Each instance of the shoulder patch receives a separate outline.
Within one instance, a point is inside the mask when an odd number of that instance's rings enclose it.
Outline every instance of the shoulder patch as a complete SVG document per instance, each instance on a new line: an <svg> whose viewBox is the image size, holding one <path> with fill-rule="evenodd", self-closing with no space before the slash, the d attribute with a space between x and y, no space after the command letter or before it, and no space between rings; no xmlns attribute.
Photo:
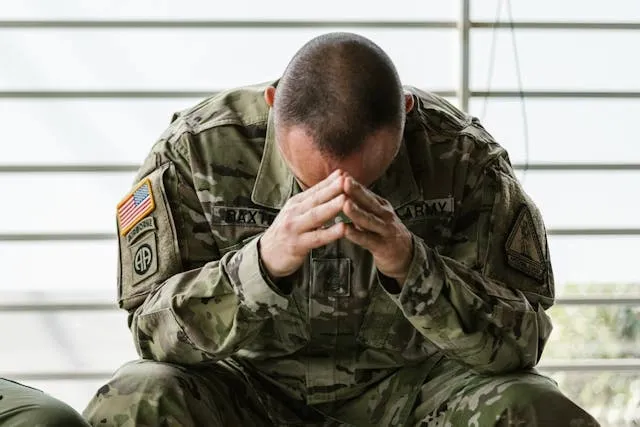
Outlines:
<svg viewBox="0 0 640 427"><path fill-rule="evenodd" d="M541 244L541 241L532 214L527 206L523 206L518 214L507 239L505 246L507 261L510 266L533 278L540 280L544 280L547 263Z"/></svg>
<svg viewBox="0 0 640 427"><path fill-rule="evenodd" d="M117 217L120 232L122 236L126 235L136 224L155 209L155 202L150 181L148 178L141 181L117 206Z"/></svg>
<svg viewBox="0 0 640 427"><path fill-rule="evenodd" d="M133 286L156 273L158 269L156 233L155 232L150 234L138 243L130 248L132 263L132 281L131 285Z"/></svg>
<svg viewBox="0 0 640 427"><path fill-rule="evenodd" d="M126 235L126 239L128 244L130 245L134 242L140 237L148 231L152 230L156 230L154 216L148 216L137 223Z"/></svg>

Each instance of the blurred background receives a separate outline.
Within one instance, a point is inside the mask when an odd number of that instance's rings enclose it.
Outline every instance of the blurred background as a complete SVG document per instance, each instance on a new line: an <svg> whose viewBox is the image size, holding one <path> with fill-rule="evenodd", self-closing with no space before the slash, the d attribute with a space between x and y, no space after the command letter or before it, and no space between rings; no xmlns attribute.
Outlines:
<svg viewBox="0 0 640 427"><path fill-rule="evenodd" d="M136 168L174 113L221 89L278 78L294 51L313 36L333 30L355 31L374 40L393 57L404 83L440 93L456 105L481 118L486 127L507 150L528 192L540 207L548 226L559 302L550 311L556 326L540 367L557 380L563 390L607 426L640 426L640 144L637 125L640 118L640 0L581 1L573 0L342 1L300 2L285 0L231 2L146 0L55 1L25 0L0 4L0 363L0 375L43 389L81 411L92 395L121 363L136 357L123 313L115 308L116 276L115 205L129 189Z"/></svg>

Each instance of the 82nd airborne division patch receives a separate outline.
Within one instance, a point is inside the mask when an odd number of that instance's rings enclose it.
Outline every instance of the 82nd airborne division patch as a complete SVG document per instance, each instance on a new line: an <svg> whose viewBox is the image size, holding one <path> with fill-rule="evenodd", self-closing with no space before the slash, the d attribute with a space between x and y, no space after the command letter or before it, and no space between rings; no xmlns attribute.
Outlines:
<svg viewBox="0 0 640 427"><path fill-rule="evenodd" d="M512 267L531 277L541 281L544 281L547 268L547 261L542 246L541 240L531 212L527 206L523 206L520 210L507 239L505 246L508 264Z"/></svg>

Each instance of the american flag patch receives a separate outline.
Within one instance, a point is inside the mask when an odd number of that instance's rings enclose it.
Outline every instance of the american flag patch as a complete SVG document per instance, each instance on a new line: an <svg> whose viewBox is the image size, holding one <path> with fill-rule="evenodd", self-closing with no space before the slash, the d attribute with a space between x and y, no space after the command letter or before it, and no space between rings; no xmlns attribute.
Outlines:
<svg viewBox="0 0 640 427"><path fill-rule="evenodd" d="M120 231L123 236L129 231L142 219L148 214L154 210L155 206L150 181L147 179L138 184L136 188L117 205L117 215Z"/></svg>

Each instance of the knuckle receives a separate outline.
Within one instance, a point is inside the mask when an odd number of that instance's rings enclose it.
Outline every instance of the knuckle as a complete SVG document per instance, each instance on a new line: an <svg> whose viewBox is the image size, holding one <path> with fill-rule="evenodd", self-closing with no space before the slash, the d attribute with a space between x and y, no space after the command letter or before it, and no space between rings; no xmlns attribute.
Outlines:
<svg viewBox="0 0 640 427"><path fill-rule="evenodd" d="M391 220L395 217L395 213L393 209L389 206L385 206L385 207L382 212L382 218L388 221Z"/></svg>
<svg viewBox="0 0 640 427"><path fill-rule="evenodd" d="M314 224L318 222L319 218L318 212L317 209L311 209L308 214L311 222Z"/></svg>
<svg viewBox="0 0 640 427"><path fill-rule="evenodd" d="M311 247L317 247L321 245L321 240L319 234L316 232L315 232L310 235L310 237L309 242Z"/></svg>
<svg viewBox="0 0 640 427"><path fill-rule="evenodd" d="M304 199L304 205L308 207L309 205L313 206L314 205L317 198L317 194L313 193L314 194L307 194Z"/></svg>
<svg viewBox="0 0 640 427"><path fill-rule="evenodd" d="M289 198L285 204L285 206L292 206L300 202L301 201L302 195L304 193L298 193Z"/></svg>
<svg viewBox="0 0 640 427"><path fill-rule="evenodd" d="M289 215L299 210L300 203L296 202L292 202L288 201L283 207L280 212L283 215Z"/></svg>
<svg viewBox="0 0 640 427"><path fill-rule="evenodd" d="M294 222L292 217L288 215L284 217L282 223L282 228L286 231L290 231L292 230L294 226Z"/></svg>
<svg viewBox="0 0 640 427"><path fill-rule="evenodd" d="M385 218L380 218L382 217L372 214L370 214L369 221L371 225L384 226L387 222Z"/></svg>

